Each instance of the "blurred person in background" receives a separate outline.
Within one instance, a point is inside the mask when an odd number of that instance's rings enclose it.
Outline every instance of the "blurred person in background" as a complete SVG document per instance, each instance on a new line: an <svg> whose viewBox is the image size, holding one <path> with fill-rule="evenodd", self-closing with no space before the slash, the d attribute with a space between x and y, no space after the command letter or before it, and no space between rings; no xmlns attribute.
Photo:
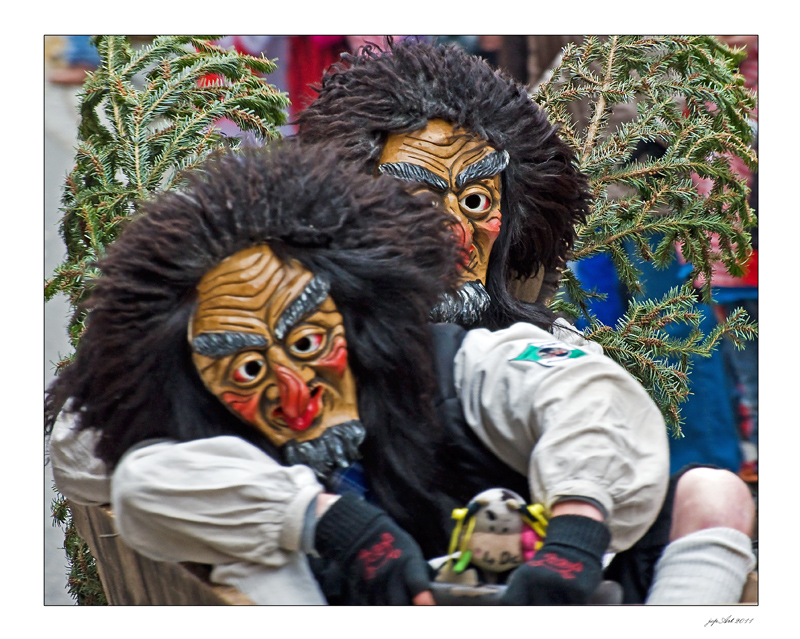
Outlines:
<svg viewBox="0 0 800 639"><path fill-rule="evenodd" d="M69 35L64 37L64 47L60 56L64 66L53 71L48 78L51 83L62 85L82 85L86 78L87 74L95 70L99 63L99 56L96 48L91 44L89 35Z"/></svg>

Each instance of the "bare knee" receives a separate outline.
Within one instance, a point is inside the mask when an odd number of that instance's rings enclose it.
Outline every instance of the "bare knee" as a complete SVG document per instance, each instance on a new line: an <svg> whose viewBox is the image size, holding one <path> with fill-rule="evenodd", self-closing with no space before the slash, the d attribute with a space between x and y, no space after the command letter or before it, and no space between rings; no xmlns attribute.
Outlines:
<svg viewBox="0 0 800 639"><path fill-rule="evenodd" d="M749 488L738 476L727 470L703 468L696 468L686 472L677 483L674 502L670 538L673 540L699 530L716 527L734 528L750 536L753 532L755 517L755 506Z"/></svg>

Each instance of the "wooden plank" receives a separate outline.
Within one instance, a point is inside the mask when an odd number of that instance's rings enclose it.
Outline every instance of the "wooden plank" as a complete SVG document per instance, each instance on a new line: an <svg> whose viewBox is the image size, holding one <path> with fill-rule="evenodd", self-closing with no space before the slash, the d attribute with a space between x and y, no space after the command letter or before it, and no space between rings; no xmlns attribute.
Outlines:
<svg viewBox="0 0 800 639"><path fill-rule="evenodd" d="M147 558L128 547L115 530L113 513L109 507L89 507L71 503L70 508L76 528L89 546L96 561L109 604L114 605L254 605L251 600L235 588L211 583L209 579L210 568L199 564L159 562Z"/></svg>

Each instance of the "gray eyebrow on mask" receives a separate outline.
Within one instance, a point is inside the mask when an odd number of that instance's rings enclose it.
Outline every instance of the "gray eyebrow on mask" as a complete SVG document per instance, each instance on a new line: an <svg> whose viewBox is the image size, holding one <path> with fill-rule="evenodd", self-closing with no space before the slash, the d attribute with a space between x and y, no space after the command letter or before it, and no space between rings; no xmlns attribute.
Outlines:
<svg viewBox="0 0 800 639"><path fill-rule="evenodd" d="M497 175L503 171L508 165L510 158L508 152L504 150L499 152L496 151L486 156L477 162L469 165L457 175L455 184L456 188L462 188L466 183Z"/></svg>
<svg viewBox="0 0 800 639"><path fill-rule="evenodd" d="M439 191L446 191L449 186L446 180L424 167L412 163L402 162L397 163L385 163L378 166L379 173L393 176L393 177L407 181L413 181L425 183L432 188Z"/></svg>
<svg viewBox="0 0 800 639"><path fill-rule="evenodd" d="M208 332L202 333L193 338L191 345L193 351L200 355L217 359L231 355L241 350L268 346L268 340L263 336L257 334L234 331L224 331L222 332Z"/></svg>
<svg viewBox="0 0 800 639"><path fill-rule="evenodd" d="M300 319L316 310L325 300L328 296L330 287L329 283L324 277L315 276L282 314L275 326L274 333L277 339L282 340Z"/></svg>

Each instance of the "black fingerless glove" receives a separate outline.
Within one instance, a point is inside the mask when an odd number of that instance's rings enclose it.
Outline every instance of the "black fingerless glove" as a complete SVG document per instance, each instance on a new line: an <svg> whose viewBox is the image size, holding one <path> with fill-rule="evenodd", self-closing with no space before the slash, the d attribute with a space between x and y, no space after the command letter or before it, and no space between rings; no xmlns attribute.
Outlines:
<svg viewBox="0 0 800 639"><path fill-rule="evenodd" d="M330 603L354 605L409 605L414 596L430 588L430 578L428 566L416 542L383 511L350 494L345 494L328 509L316 524L315 547L320 559L311 562L316 575L325 576L320 583Z"/></svg>
<svg viewBox="0 0 800 639"><path fill-rule="evenodd" d="M508 605L585 605L602 580L602 558L610 541L610 533L605 524L580 515L560 515L549 520L545 542L530 561L515 569L509 579L502 603Z"/></svg>

